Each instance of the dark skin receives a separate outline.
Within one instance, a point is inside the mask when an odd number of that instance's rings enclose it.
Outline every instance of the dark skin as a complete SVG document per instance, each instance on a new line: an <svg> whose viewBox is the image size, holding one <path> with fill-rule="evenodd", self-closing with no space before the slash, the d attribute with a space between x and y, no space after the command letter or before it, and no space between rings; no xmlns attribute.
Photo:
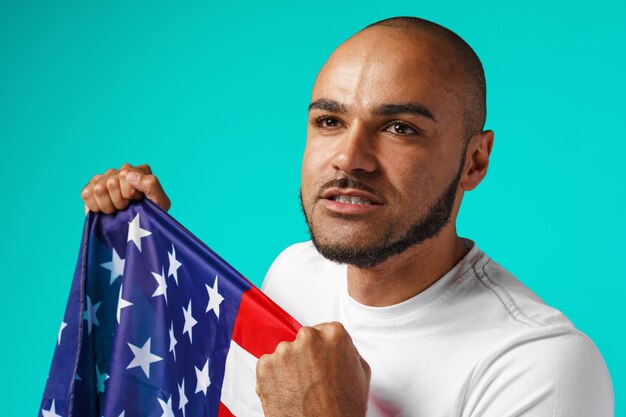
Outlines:
<svg viewBox="0 0 626 417"><path fill-rule="evenodd" d="M303 205L318 240L326 244L347 243L357 245L371 245L382 239L396 239L413 223L423 216L460 169L461 174L451 219L438 235L410 248L374 267L363 269L348 265L348 288L350 296L360 303L371 306L386 306L399 303L422 292L449 270L464 256L466 250L456 232L455 222L464 192L474 189L485 176L493 143L493 131L471 132L466 148L464 140L468 138L465 122L468 78L461 70L455 52L444 40L427 33L415 35L396 28L374 27L360 32L341 45L331 56L318 75L313 89L301 178ZM339 323L326 323L313 327L302 327L295 341L281 343L273 354L261 356L257 366L257 390L266 416L364 416L366 411L371 370L357 350L345 329ZM148 197L165 209L169 208L169 200L148 167L124 165L120 170L109 170L104 175L94 177L81 193L89 211L110 213L125 208L129 200ZM371 200L374 204L360 206L333 203L330 195L322 195L319 188L330 180L346 175L362 180L375 191L372 195L344 188L340 194ZM464 149L466 162L460 166ZM140 174L133 180L131 173Z"/></svg>
<svg viewBox="0 0 626 417"><path fill-rule="evenodd" d="M338 48L322 69L313 87L312 102L324 99L343 104L344 112L311 109L302 169L302 185L303 203L308 217L315 227L317 239L323 242L347 241L366 246L382 240L386 231L396 239L413 223L423 216L458 171L466 135L463 97L467 81L456 63L456 57L446 42L427 34L415 38L398 29L381 27L369 29L356 35ZM364 269L348 266L348 283L350 295L357 301L370 306L384 306L399 303L423 291L459 261L466 252L456 232L455 221L464 191L474 189L486 174L493 138L493 131L475 133L470 139L450 223L436 236L373 268ZM320 186L343 173L361 179L375 190L375 200L379 202L366 212L353 215L336 210L319 197ZM386 104L419 103L428 114L403 113L379 115L379 110Z"/></svg>

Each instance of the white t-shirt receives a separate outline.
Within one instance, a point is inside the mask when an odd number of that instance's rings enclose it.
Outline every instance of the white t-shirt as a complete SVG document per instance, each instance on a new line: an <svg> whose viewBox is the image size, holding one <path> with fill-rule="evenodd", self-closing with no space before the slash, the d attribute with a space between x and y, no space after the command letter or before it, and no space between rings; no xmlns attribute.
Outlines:
<svg viewBox="0 0 626 417"><path fill-rule="evenodd" d="M575 328L561 312L548 306L517 279L477 248L473 241L463 240L470 250L460 262L425 291L399 304L386 307L372 307L360 304L347 294L347 268L324 259L309 242L292 245L280 254L268 272L262 287L264 292L304 325L314 325L337 320L345 326L361 355L370 364L372 371L368 416L465 417L613 417L614 401L611 380L603 358L591 340Z"/></svg>

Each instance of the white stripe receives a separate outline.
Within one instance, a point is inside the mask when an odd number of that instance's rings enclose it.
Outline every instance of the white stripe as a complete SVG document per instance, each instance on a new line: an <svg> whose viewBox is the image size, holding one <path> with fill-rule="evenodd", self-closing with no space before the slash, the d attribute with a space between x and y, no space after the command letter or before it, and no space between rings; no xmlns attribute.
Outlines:
<svg viewBox="0 0 626 417"><path fill-rule="evenodd" d="M256 394L256 370L257 358L245 350L232 340L227 356L225 367L225 372L222 389L221 401L236 417L259 416L264 416L260 400Z"/></svg>

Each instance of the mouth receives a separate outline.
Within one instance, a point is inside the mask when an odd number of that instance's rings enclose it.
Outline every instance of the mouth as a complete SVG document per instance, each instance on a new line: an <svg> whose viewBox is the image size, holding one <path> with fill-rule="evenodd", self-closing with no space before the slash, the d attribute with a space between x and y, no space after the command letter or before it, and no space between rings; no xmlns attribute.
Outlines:
<svg viewBox="0 0 626 417"><path fill-rule="evenodd" d="M330 197L330 200L346 204L357 204L370 205L373 203L369 200L364 198L354 196L344 195L338 195Z"/></svg>
<svg viewBox="0 0 626 417"><path fill-rule="evenodd" d="M369 212L384 205L384 201L374 194L360 190L348 188L331 188L326 190L321 194L320 199L326 208L334 212L338 212L348 214L361 214Z"/></svg>
<svg viewBox="0 0 626 417"><path fill-rule="evenodd" d="M383 200L371 193L361 190L349 188L338 188L334 187L326 190L321 194L320 198L344 204L367 205L383 205Z"/></svg>

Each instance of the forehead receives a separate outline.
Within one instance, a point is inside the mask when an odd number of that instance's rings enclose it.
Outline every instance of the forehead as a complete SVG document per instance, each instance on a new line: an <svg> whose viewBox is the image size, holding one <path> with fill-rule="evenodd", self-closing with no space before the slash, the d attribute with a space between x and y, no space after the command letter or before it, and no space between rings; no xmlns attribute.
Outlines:
<svg viewBox="0 0 626 417"><path fill-rule="evenodd" d="M462 113L461 97L462 83L462 75L460 66L452 48L446 41L427 33L420 34L385 27L368 29L350 38L333 53L318 75L313 88L312 99L329 98L346 104L349 110L355 111L369 109L384 103L412 102L417 101L428 107L437 119L455 116Z"/></svg>

